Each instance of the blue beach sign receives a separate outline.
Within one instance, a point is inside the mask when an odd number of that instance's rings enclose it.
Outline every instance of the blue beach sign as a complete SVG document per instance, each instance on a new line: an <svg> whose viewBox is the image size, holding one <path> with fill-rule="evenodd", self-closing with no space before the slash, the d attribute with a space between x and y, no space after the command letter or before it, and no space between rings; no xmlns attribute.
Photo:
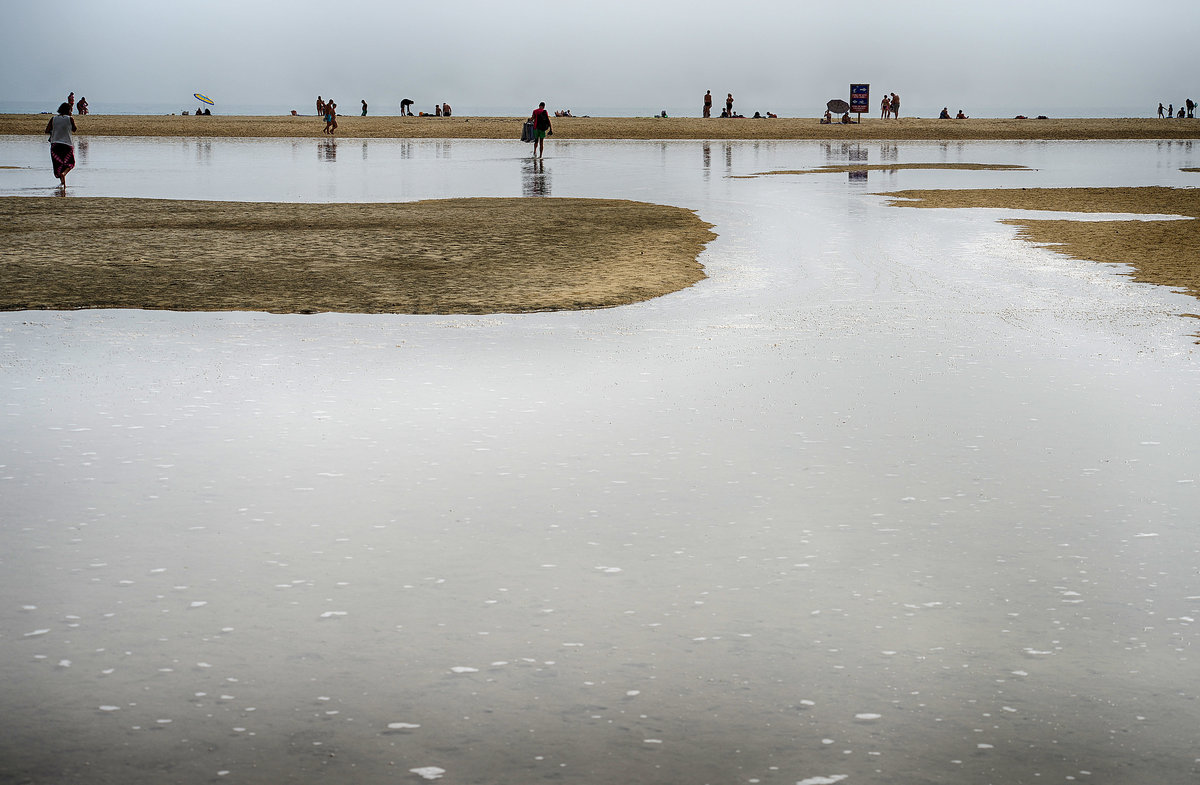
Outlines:
<svg viewBox="0 0 1200 785"><path fill-rule="evenodd" d="M858 114L870 113L869 98L869 84L850 84L850 112Z"/></svg>

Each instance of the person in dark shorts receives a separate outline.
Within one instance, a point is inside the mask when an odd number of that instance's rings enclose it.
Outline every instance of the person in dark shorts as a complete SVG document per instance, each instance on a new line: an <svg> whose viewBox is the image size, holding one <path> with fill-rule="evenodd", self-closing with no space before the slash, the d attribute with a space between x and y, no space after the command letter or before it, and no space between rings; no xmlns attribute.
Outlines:
<svg viewBox="0 0 1200 785"><path fill-rule="evenodd" d="M534 125L533 157L540 157L544 152L544 140L552 131L551 121L544 102L540 102L538 107L532 113L531 120Z"/></svg>

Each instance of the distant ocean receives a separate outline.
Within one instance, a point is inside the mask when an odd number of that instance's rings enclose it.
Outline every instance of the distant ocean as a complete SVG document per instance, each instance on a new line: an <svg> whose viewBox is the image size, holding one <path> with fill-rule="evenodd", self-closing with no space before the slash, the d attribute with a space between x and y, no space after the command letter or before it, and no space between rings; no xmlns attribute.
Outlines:
<svg viewBox="0 0 1200 785"><path fill-rule="evenodd" d="M980 118L1010 118L1022 114L1032 117L1042 114L1058 118L1156 118L1157 103L1143 107L1075 107L1056 111L1048 107L973 107L969 104L948 106L953 114L961 108L970 116ZM569 104L565 106L550 106L550 110L570 109L575 116L616 117L645 117L658 115L665 110L670 117L695 117L700 115L699 106L617 107L591 107L581 104ZM121 102L109 104L100 99L89 99L90 111L94 114L139 115L164 115L194 112L201 104L197 101L184 101L174 104L159 102ZM215 114L242 116L268 116L289 115L293 108L302 115L315 115L315 95L312 101L293 105L251 105L237 104L208 107ZM461 116L525 117L534 108L532 103L528 106L483 106L453 105L454 113ZM784 117L817 117L825 111L823 106L817 108L779 105L752 107L737 103L736 110L750 118L756 110L765 114L769 111ZM54 113L59 103L45 102L0 100L0 114L23 114ZM904 117L937 117L941 107L905 107ZM374 116L399 116L399 106L386 106L375 103L369 105L369 113ZM342 115L359 115L361 105L356 100L340 102ZM412 111L434 111L432 103L426 107L415 105ZM879 113L877 109L869 115L874 118Z"/></svg>

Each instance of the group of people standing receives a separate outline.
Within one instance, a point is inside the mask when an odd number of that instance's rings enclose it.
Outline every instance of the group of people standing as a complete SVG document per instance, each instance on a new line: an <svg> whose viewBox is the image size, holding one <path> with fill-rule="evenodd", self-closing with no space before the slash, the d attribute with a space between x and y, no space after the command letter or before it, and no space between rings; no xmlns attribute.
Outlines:
<svg viewBox="0 0 1200 785"><path fill-rule="evenodd" d="M1158 106L1158 118L1164 118L1164 113L1166 118L1190 119L1194 119L1194 115L1196 104L1193 100L1189 98L1181 105L1176 115L1173 103L1169 104L1165 110L1161 101Z"/></svg>
<svg viewBox="0 0 1200 785"><path fill-rule="evenodd" d="M899 119L900 105L900 97L894 92L889 94L885 93L881 103L881 119L888 119L890 118Z"/></svg>
<svg viewBox="0 0 1200 785"><path fill-rule="evenodd" d="M316 101L317 114L323 118L325 122L325 126L323 130L323 134L333 135L338 127L337 120L336 103L330 98L327 102L318 94ZM366 111L366 103L364 99L363 104L363 114L365 117Z"/></svg>
<svg viewBox="0 0 1200 785"><path fill-rule="evenodd" d="M705 118L710 118L713 104L711 90L707 90L703 100L702 116ZM728 93L725 103L725 107L720 116L724 118L729 117L738 117L733 110L734 99L732 93Z"/></svg>

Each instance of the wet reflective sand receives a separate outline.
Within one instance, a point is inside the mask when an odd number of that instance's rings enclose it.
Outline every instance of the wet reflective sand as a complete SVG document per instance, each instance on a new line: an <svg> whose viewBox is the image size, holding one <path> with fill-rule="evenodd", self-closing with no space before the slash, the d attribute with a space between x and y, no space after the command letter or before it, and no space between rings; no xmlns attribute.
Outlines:
<svg viewBox="0 0 1200 785"><path fill-rule="evenodd" d="M1195 184L1196 153L1186 143L552 143L538 165L516 143L89 140L70 190L73 195L301 201L392 201L434 197L540 195L637 199L692 208L720 234L702 255L707 281L645 304L600 311L475 317L213 314L116 311L2 313L0 662L6 718L0 753L12 781L219 782L527 782L1194 782L1200 770L1195 742L1200 478L1199 384L1193 299L1016 242L1000 211L890 209L875 192L913 188ZM1037 171L926 171L739 179L732 176L851 161L1015 163ZM4 137L0 185L4 195L51 193L43 143Z"/></svg>

